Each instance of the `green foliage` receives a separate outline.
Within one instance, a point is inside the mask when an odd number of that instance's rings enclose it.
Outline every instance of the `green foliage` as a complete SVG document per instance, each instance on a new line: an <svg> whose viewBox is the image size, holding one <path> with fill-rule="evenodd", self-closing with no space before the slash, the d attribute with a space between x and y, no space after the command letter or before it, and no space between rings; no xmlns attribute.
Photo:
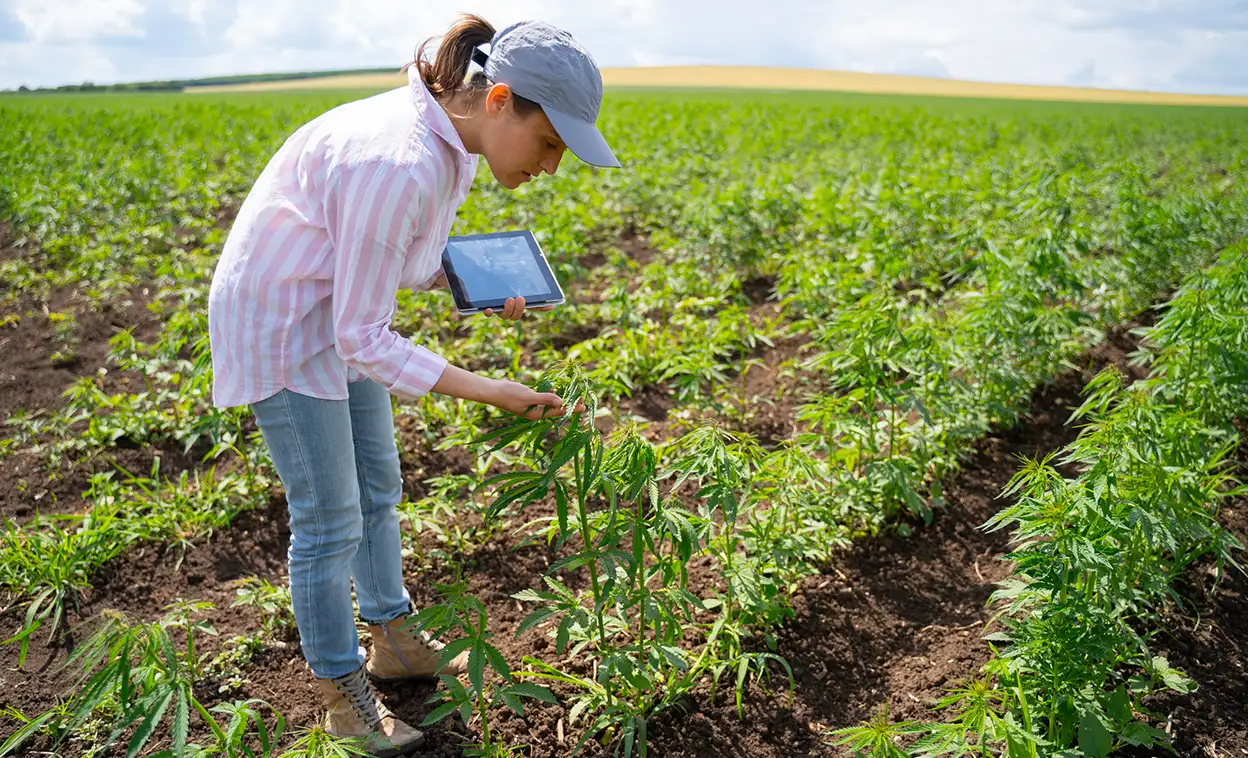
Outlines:
<svg viewBox="0 0 1248 758"><path fill-rule="evenodd" d="M1248 374L1239 358L1224 358L1225 345L1243 345L1248 336L1248 316L1244 308L1248 274L1242 246L1232 246L1218 264L1187 277L1155 326L1144 330L1140 359L1151 364L1151 377L1128 387L1122 374L1110 366L1087 384L1084 402L1072 417L1084 423L1077 441L1039 460L1026 460L1004 492L1016 500L987 522L986 529L1012 528L1014 574L993 595L1004 628L987 636L1004 647L985 668L994 677L951 692L937 707L959 708L952 720L930 726L929 735L916 744L922 755L962 755L971 744L1005 746L1012 756L1021 744L1047 755L1077 748L1080 754L1099 758L1126 745L1169 747L1170 735L1149 723L1156 718L1143 701L1159 689L1189 692L1195 685L1149 649L1149 631L1156 609L1166 602L1183 602L1170 585L1201 557L1243 571L1236 557L1245 548L1217 520L1221 502L1246 491L1231 475L1228 461L1240 438L1231 420L1244 411L1243 390ZM1079 475L1069 479L1055 468L1055 462L1078 466Z"/></svg>
<svg viewBox="0 0 1248 758"><path fill-rule="evenodd" d="M501 703L523 717L525 697L555 704L555 695L546 688L535 684L515 681L511 669L497 648L488 641L493 635L487 629L486 607L479 600L466 594L466 583L461 580L453 584L437 586L444 602L426 608L408 621L414 630L439 638L449 633L462 635L445 645L438 664L445 665L464 652L468 653L468 681L466 685L454 676L443 674L441 679L446 688L431 697L430 702L441 703L422 721L422 726L436 723L457 712L466 727L476 719L480 724L482 738L480 743L467 749L464 754L489 758L511 755L510 749L496 740L490 728L490 709Z"/></svg>
<svg viewBox="0 0 1248 758"><path fill-rule="evenodd" d="M255 577L248 577L238 581L239 586L236 592L236 598L232 605L253 607L263 614L262 633L269 636L279 632L291 632L294 628L294 620L289 586L275 587L266 579Z"/></svg>
<svg viewBox="0 0 1248 758"><path fill-rule="evenodd" d="M168 754L180 758L192 748L187 743L191 710L210 727L219 744L224 745L232 741L195 695L194 686L200 681L201 661L197 658L194 645L195 632L211 632L211 628L190 618L208 604L182 604L170 607L170 614L159 622L132 624L117 613L102 614L97 630L77 647L64 664L75 671L78 686L68 702L30 721L0 745L0 755L11 755L35 734L48 728L54 733L54 744L59 744L104 708L111 714L108 733L101 747L112 745L130 732L126 750L127 758L141 754L168 713L172 747ZM186 650L178 650L173 632L180 627L186 636Z"/></svg>
<svg viewBox="0 0 1248 758"><path fill-rule="evenodd" d="M460 366L558 391L570 407L563 417L529 423L476 404L433 395L395 408L403 440L433 451L466 448L475 455L460 472L427 471L422 497L401 506L410 552L422 567L463 563L521 522L519 536L561 552L539 584L516 595L531 608L521 627L550 634L560 665L527 657L520 672L490 653L484 608L454 585L426 623L469 641L476 675L449 687L441 707L482 725L482 751L507 752L490 728L491 707L519 707L533 679L563 687L570 725L623 754L645 754L649 719L699 687L734 692L740 714L745 690L793 678L773 647L796 587L855 536L927 522L941 509L943 488L979 438L1017 422L1034 393L1113 327L1146 308L1248 228L1242 112L825 96L611 93L602 115L604 131L634 135L620 154L630 170L606 173L568 160L556 178L506 193L483 172L457 220L455 232L533 228L570 296L569 305L512 326L485 319L448 320L449 294L400 292L392 327ZM158 335L131 328L114 335L108 365L70 386L60 407L14 411L0 457L31 456L51 479L70 466L91 464L90 513L4 524L0 582L24 611L19 659L44 625L55 635L98 567L139 542L185 547L269 498L272 469L246 411L213 409L206 317L207 288L235 207L292 127L360 93L302 95L13 98L0 102L0 210L13 254L0 259L3 304L44 303L59 362L73 362L91 309L139 300L160 324ZM1081 440L1059 455L1086 472L1068 481L1043 462L1028 463L1012 485L1017 501L993 523L1020 536L1014 559L1026 584L1001 588L1009 642L983 680L957 688L941 704L952 720L910 746L931 755L1000 749L1017 756L1080 747L1087 753L1154 738L1134 716L1149 689L1187 686L1130 626L1168 595L1169 580L1204 554L1231 565L1235 548L1216 526L1217 501L1235 491L1225 464L1236 437L1224 420L1245 410L1245 283L1231 260L1187 281L1139 356L1154 378L1128 389L1109 373L1090 385ZM209 672L231 682L248 654L291 625L285 591L256 582L243 586L237 602L260 610L263 628L206 663L189 651L149 681L188 681ZM200 754L270 755L286 726L257 703L214 710L230 722ZM75 698L32 730L73 723L104 741L141 695L118 686L90 706ZM899 748L885 713L846 737L855 750L882 755ZM285 755L349 755L352 748L313 728ZM151 471L110 470L110 455L129 446L161 451ZM792 432L773 439L762 431L772 404L795 411ZM719 583L702 597L691 591L688 565L703 560ZM115 632L142 661L158 631ZM755 390L756 377L774 372L782 388ZM0 314L0 327L41 315ZM191 465L172 470L168 460L194 453ZM551 515L518 519L538 502Z"/></svg>

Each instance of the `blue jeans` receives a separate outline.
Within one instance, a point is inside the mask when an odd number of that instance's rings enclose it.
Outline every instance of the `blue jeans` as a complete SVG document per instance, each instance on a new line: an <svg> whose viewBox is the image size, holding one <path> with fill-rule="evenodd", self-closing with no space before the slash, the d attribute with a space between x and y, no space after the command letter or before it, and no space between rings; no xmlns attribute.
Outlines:
<svg viewBox="0 0 1248 758"><path fill-rule="evenodd" d="M400 531L396 507L403 491L389 392L371 379L349 383L349 400L321 400L285 390L251 406L287 496L291 535L288 556L292 604L305 659L317 678L336 678L352 672L364 663L364 652L359 643L351 594L353 577L360 615L369 624L383 624L410 611L410 599L403 582Z"/></svg>

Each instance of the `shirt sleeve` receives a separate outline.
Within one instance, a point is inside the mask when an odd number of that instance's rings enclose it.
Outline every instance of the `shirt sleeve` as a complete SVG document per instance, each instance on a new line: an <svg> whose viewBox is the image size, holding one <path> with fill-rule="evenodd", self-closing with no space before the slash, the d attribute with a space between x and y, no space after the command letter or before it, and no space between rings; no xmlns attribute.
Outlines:
<svg viewBox="0 0 1248 758"><path fill-rule="evenodd" d="M325 204L326 226L334 248L333 321L336 353L349 365L402 398L417 398L429 392L445 370L447 360L399 335L391 329L408 242L414 237L423 197L414 177L400 167L378 160L354 165L343 165L327 189Z"/></svg>
<svg viewBox="0 0 1248 758"><path fill-rule="evenodd" d="M424 281L414 288L415 291L427 291L432 288L436 279L444 273L444 269L442 265L439 265L436 271Z"/></svg>

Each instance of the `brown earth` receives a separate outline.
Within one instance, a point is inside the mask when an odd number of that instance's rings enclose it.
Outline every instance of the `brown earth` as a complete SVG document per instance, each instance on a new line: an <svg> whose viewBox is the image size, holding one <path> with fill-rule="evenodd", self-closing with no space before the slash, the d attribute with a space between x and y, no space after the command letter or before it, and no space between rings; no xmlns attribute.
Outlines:
<svg viewBox="0 0 1248 758"><path fill-rule="evenodd" d="M744 754L764 757L841 755L842 751L827 744L826 730L857 724L887 702L894 720L930 718L925 705L943 694L946 683L975 672L991 652L981 638L987 617L985 601L1008 570L1000 558L1006 551L1008 533L986 533L977 528L1004 505L997 496L1018 468L1017 455L1040 456L1072 440L1077 430L1064 425L1087 379L1107 363L1119 364L1132 345L1120 330L1090 353L1082 368L1037 391L1027 419L982 441L946 493L947 505L930 527L916 527L911 539L888 535L859 541L818 575L807 580L793 599L796 616L779 633L777 651L793 668L796 690L791 710L781 698L754 691L742 720L729 700L710 705L700 696L698 711L687 721L675 717L657 724L650 744L664 747L655 754L680 758Z"/></svg>
<svg viewBox="0 0 1248 758"><path fill-rule="evenodd" d="M1248 578L1243 571L1228 566L1219 580L1216 563L1207 559L1189 568L1173 589L1189 604L1184 610L1172 605L1164 610L1159 629L1151 644L1154 654L1161 655L1196 682L1196 692L1185 695L1169 692L1156 696L1145 704L1152 710L1162 715L1181 758L1228 758L1248 755ZM1241 497L1224 506L1220 521L1248 545L1248 498Z"/></svg>
<svg viewBox="0 0 1248 758"><path fill-rule="evenodd" d="M55 291L46 303L23 299L19 305L0 312L0 324L6 316L16 317L16 322L0 328L0 353L8 358L0 369L0 440L17 433L5 420L21 412L37 418L65 405L64 393L78 380L91 376L108 392L132 391L143 382L141 375L109 367L110 339L127 328L133 328L136 338L145 342L157 339L161 325L160 317L146 306L152 294L142 288L133 291L129 300L105 303L95 310L71 290ZM117 464L137 475L149 475L155 455L163 457L162 472L190 468L194 455L176 451L121 447L88 455L80 460L47 461L37 448L24 444L4 460L0 470L0 515L23 520L38 513L49 514L82 511L86 506L82 496L93 473L113 470ZM77 321L73 359L54 362L52 355L65 346L56 336L49 313L72 313Z"/></svg>
<svg viewBox="0 0 1248 758"><path fill-rule="evenodd" d="M15 316L16 322L0 327L0 348L7 359L0 369L0 422L19 410L38 410L60 406L63 392L79 378L95 374L105 364L110 351L109 340L119 332L132 327L140 340L154 338L159 332L160 318L147 308L149 293L145 290L137 290L128 301L104 303L98 310L93 310L71 291L56 292L47 302L24 301L18 306L0 312L0 320ZM66 346L58 340L49 313L72 313L78 324L74 331L77 341L72 359L54 362L52 355Z"/></svg>
<svg viewBox="0 0 1248 758"><path fill-rule="evenodd" d="M981 638L988 595L1005 572L1006 533L986 534L977 527L1003 506L997 495L1018 467L1017 454L1042 455L1070 441L1077 430L1065 424L1085 382L1101 367L1113 362L1138 379L1144 371L1123 366L1134 342L1119 330L1068 375L1036 392L1030 414L1019 425L984 439L947 491L947 507L909 539L889 535L858 541L805 583L793 600L796 617L778 631L777 651L792 665L798 687L790 703L782 676L772 680L770 693L750 684L741 719L730 697L700 691L650 723L651 756L840 756L826 741L825 730L858 722L887 701L894 718L931 718L926 706L951 681L975 672L990 652ZM159 618L165 605L178 597L215 603L207 616L220 635L202 639L201 648L214 653L228 635L256 630L260 621L254 611L230 608L237 577L253 574L284 583L288 537L283 500L277 492L267 508L239 516L233 525L182 556L153 548L128 555L101 570L76 622L113 607L141 619ZM1202 608L1204 623L1191 633L1191 618L1173 618L1171 660L1203 684L1198 694L1163 705L1174 709L1176 729L1188 724L1184 755L1203 755L1213 740L1221 750L1243 736L1246 609L1243 579L1230 578ZM513 633L528 610L510 595L540 584L540 576L560 553L512 534L526 519L550 513L541 502L513 522L512 529L466 556L468 591L487 605L492 640L515 667L526 654L556 662L551 643L539 632ZM311 724L320 704L294 638L275 641L242 670L246 683L226 696L215 693L216 682L207 682L200 693L211 704L223 699L258 697L271 702L294 724ZM17 671L15 646L0 647L0 707L13 706L30 715L51 706L68 681L56 668L72 639L52 643L37 636L26 668ZM580 732L561 723L566 714L560 706L529 707L525 720L499 712L494 716L500 736L532 756L568 756ZM403 456L405 490L411 500L422 496L428 475L470 472L472 460L463 450L434 451L414 443ZM418 723L430 710L431 684L382 686L385 702L404 719ZM424 571L408 556L408 587L418 608L436 600L433 585L455 579L450 567L436 556ZM428 755L458 756L461 742L478 734L450 718L428 729ZM786 342L773 348L759 372L747 374L751 392L774 390L782 382L774 368L797 349ZM668 403L642 392L632 410L646 416L667 417ZM695 593L704 594L718 579L704 566L691 565ZM1184 591L1200 598L1208 583L1198 571ZM17 610L0 616L5 632L20 626ZM584 755L607 755L612 750L590 742ZM1243 508L1227 509L1227 519L1243 521ZM81 755L81 746L69 744L60 755ZM207 732L197 724L192 737L205 741ZM426 552L435 546L425 535L420 544Z"/></svg>

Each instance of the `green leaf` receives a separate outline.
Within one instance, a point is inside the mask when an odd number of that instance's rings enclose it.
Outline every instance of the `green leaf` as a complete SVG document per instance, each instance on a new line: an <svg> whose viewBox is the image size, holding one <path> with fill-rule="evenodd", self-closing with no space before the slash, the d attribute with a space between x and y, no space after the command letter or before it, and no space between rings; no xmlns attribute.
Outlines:
<svg viewBox="0 0 1248 758"><path fill-rule="evenodd" d="M511 598L525 602L551 602L556 600L555 596L530 588L512 594Z"/></svg>
<svg viewBox="0 0 1248 758"><path fill-rule="evenodd" d="M49 709L45 713L25 724L8 737L0 746L0 756L6 756L12 754L32 736L41 732L47 723L53 720L58 714L57 709Z"/></svg>
<svg viewBox="0 0 1248 758"><path fill-rule="evenodd" d="M1165 732L1149 725L1137 721L1133 721L1124 725L1120 732L1121 739L1130 744L1139 746L1170 745L1170 736Z"/></svg>
<svg viewBox="0 0 1248 758"><path fill-rule="evenodd" d="M518 715L523 717L523 702L511 692L504 690L499 693L500 698L504 704Z"/></svg>
<svg viewBox="0 0 1248 758"><path fill-rule="evenodd" d="M451 714L455 712L460 705L457 701L451 700L434 709L422 721L420 726L428 726L444 719Z"/></svg>
<svg viewBox="0 0 1248 758"><path fill-rule="evenodd" d="M1131 721L1132 717L1132 710L1130 700L1121 686L1106 698L1106 707L1107 713L1112 720L1118 724L1125 724Z"/></svg>
<svg viewBox="0 0 1248 758"><path fill-rule="evenodd" d="M561 536L567 537L569 531L569 507L567 491L565 485L560 481L556 481L553 488L556 502L556 512Z"/></svg>
<svg viewBox="0 0 1248 758"><path fill-rule="evenodd" d="M590 698L585 697L577 700L569 711L568 718L568 722L569 726L575 725L583 712L591 703Z"/></svg>
<svg viewBox="0 0 1248 758"><path fill-rule="evenodd" d="M175 758L179 758L185 754L189 725L189 701L193 696L188 687L180 690L171 729L173 737L173 749Z"/></svg>
<svg viewBox="0 0 1248 758"><path fill-rule="evenodd" d="M472 641L469 653L468 664L468 668L469 680L473 687L475 692L480 693L484 691L484 671L486 662L485 643L481 643L476 641Z"/></svg>
<svg viewBox="0 0 1248 758"><path fill-rule="evenodd" d="M551 608L543 608L534 611L527 615L518 626L516 634L519 635L539 624L557 612L557 609Z"/></svg>
<svg viewBox="0 0 1248 758"><path fill-rule="evenodd" d="M594 555L574 555L555 562L548 569L551 573L568 570L573 570L585 566L594 561Z"/></svg>
<svg viewBox="0 0 1248 758"><path fill-rule="evenodd" d="M510 668L500 652L493 646L483 642L485 651L491 665L497 674L506 681L511 682L512 677Z"/></svg>
<svg viewBox="0 0 1248 758"><path fill-rule="evenodd" d="M464 637L447 643L443 649L439 657L439 667L443 666L450 662L473 644L472 638L468 637Z"/></svg>
<svg viewBox="0 0 1248 758"><path fill-rule="evenodd" d="M125 758L134 758L143 748L151 737L155 728L163 716L173 698L175 692L171 689L164 693L157 704L151 709L140 723L129 743Z"/></svg>
<svg viewBox="0 0 1248 758"><path fill-rule="evenodd" d="M1184 675L1179 670L1172 668L1164 656L1155 656L1152 661L1157 673L1161 676L1165 686L1174 691L1186 694L1195 691L1197 687L1195 682Z"/></svg>
<svg viewBox="0 0 1248 758"><path fill-rule="evenodd" d="M547 703L554 704L558 702L553 692L546 687L530 683L520 682L507 687L507 691L513 693L518 696L531 698L540 700Z"/></svg>
<svg viewBox="0 0 1248 758"><path fill-rule="evenodd" d="M1078 737L1078 744L1081 751L1091 758L1103 758L1108 754L1112 744L1111 736L1097 715L1091 712L1085 712L1080 719Z"/></svg>

